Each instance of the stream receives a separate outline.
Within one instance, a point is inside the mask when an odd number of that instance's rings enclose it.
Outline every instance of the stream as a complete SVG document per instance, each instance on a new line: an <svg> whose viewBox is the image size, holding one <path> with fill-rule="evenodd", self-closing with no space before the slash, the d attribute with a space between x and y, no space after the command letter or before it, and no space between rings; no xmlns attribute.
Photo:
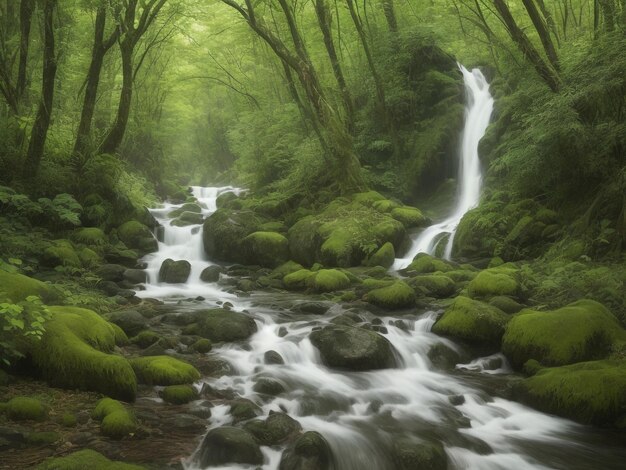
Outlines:
<svg viewBox="0 0 626 470"><path fill-rule="evenodd" d="M348 372L327 368L309 339L310 332L346 312L341 305L315 299L329 308L324 315L299 313L289 307L312 300L310 296L284 292L254 292L248 297L238 297L215 284L200 281L201 270L214 263L207 260L203 250L201 224L182 227L171 226L168 214L181 205L167 204L150 211L161 226L158 252L146 256L148 280L139 297L159 299L181 311L218 306L227 301L233 305L233 310L249 313L254 319L259 330L248 341L218 345L209 353L229 362L235 372L231 375L203 379L195 385L200 389L204 382L216 389L229 389L257 404L265 417L272 411L284 411L300 423L305 431L318 431L326 438L333 452L335 470L395 469L390 450L398 440L437 441L443 443L449 469L521 470L535 469L622 469L626 460L626 451L618 435L545 414L498 396L513 373L501 353L485 358L475 358L454 343L430 332L440 310L414 310L393 316L378 317L367 311L349 312L376 326L395 348L399 367L368 372ZM418 252L432 250L447 233L449 246L462 215L477 204L480 192L480 168L476 149L488 123L493 103L484 77L476 70L469 72L462 68L470 97L466 121L475 124L473 130L464 129L463 155L471 155L461 163L459 201L453 213L415 238L412 250L405 259L396 260L396 268L401 267ZM166 258L191 262L191 274L186 284L158 283L158 270ZM207 216L216 210L216 197L226 192L242 192L234 187L209 188L193 187L193 194L204 207L202 215ZM437 368L428 355L432 348L442 346L457 352L465 363L447 371ZM267 377L280 381L286 391L273 397L256 393L253 388L258 379ZM208 430L232 423L229 405L216 405L207 423ZM263 446L264 470L278 469L284 448ZM271 350L279 352L285 364L267 364L264 355ZM200 470L192 454L183 464L187 470ZM233 465L219 468L240 469L257 467ZM190 301L200 295L204 300Z"/></svg>

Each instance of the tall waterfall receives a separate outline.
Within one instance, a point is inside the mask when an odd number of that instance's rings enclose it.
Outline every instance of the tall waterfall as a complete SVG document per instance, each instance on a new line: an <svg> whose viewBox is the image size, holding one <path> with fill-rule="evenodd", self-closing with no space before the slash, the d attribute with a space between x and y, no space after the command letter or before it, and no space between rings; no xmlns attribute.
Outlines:
<svg viewBox="0 0 626 470"><path fill-rule="evenodd" d="M434 253L440 241L448 235L444 255L444 259L449 259L451 255L454 237L458 224L465 213L478 205L482 184L482 176L478 149L478 145L485 132L490 120L494 101L489 91L489 86L485 78L479 69L474 69L470 72L464 66L458 65L463 75L467 98L465 121L459 155L459 182L457 199L455 207L451 214L444 220L427 228L412 239L412 244L405 258L396 259L393 268L397 270L407 267L418 253Z"/></svg>

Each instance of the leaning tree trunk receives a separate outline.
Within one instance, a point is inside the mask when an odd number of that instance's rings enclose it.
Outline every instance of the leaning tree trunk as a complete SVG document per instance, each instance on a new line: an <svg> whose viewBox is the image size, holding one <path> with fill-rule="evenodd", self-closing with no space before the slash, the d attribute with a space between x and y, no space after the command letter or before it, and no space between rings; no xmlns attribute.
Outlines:
<svg viewBox="0 0 626 470"><path fill-rule="evenodd" d="M397 33L398 29L397 19L393 0L382 0L382 6L383 10L390 32Z"/></svg>
<svg viewBox="0 0 626 470"><path fill-rule="evenodd" d="M522 0L526 10L534 26L537 31L547 57L552 65L557 71L560 69L559 60L549 32L544 21L533 0Z"/></svg>
<svg viewBox="0 0 626 470"><path fill-rule="evenodd" d="M55 79L57 67L55 52L55 44L53 18L57 0L45 0L44 5L44 42L43 61L42 84L42 93L35 121L32 130L27 154L23 172L25 177L35 176L37 174L43 153L48 130L50 123L53 103Z"/></svg>

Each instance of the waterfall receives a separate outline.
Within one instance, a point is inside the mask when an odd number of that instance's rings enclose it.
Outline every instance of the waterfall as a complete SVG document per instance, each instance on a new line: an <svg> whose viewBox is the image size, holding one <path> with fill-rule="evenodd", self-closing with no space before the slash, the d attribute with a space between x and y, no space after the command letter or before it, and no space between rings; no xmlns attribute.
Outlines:
<svg viewBox="0 0 626 470"><path fill-rule="evenodd" d="M412 237L412 244L405 258L397 258L392 269L398 270L407 267L418 253L434 254L440 242L448 236L444 252L444 258L450 260L455 233L459 223L465 213L478 205L482 184L482 176L478 149L478 145L485 132L490 120L494 101L489 91L489 86L485 78L479 69L474 69L470 72L466 68L459 64L460 69L463 75L467 98L465 117L465 123L462 135L462 144L459 151L459 168L457 200L453 211L446 219L423 230L419 235Z"/></svg>

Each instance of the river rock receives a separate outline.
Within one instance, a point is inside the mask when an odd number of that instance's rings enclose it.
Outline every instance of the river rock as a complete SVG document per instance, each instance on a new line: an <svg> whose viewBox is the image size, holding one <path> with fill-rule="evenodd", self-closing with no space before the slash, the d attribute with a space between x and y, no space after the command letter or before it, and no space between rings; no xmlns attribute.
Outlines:
<svg viewBox="0 0 626 470"><path fill-rule="evenodd" d="M280 381L265 377L263 377L258 379L253 388L255 392L260 394L274 396L281 394L285 391L285 387Z"/></svg>
<svg viewBox="0 0 626 470"><path fill-rule="evenodd" d="M112 313L108 315L108 320L118 326L130 337L137 335L141 331L147 328L148 320L135 310L120 310Z"/></svg>
<svg viewBox="0 0 626 470"><path fill-rule="evenodd" d="M168 258L163 262L159 271L159 282L172 283L185 283L189 276L191 270L191 266L189 262L185 260L181 260L175 261Z"/></svg>
<svg viewBox="0 0 626 470"><path fill-rule="evenodd" d="M257 331L257 326L253 319L249 316L243 313L231 311L223 309L212 309L199 312L196 317L199 318L197 326L197 334L214 342L233 341L245 340Z"/></svg>
<svg viewBox="0 0 626 470"><path fill-rule="evenodd" d="M259 229L261 225L260 219L251 211L235 211L227 209L219 209L206 219L203 225L203 243L206 252L211 259L223 261L246 262L246 251L244 250L243 243L244 238L251 234Z"/></svg>
<svg viewBox="0 0 626 470"><path fill-rule="evenodd" d="M313 431L309 431L300 436L290 447L285 450L280 461L279 470L326 470L333 467L333 457L331 449L327 441L320 433Z"/></svg>
<svg viewBox="0 0 626 470"><path fill-rule="evenodd" d="M203 468L209 466L217 466L232 463L255 465L261 465L263 462L263 456L252 434L245 430L229 426L224 426L209 431L202 442L198 456L198 464Z"/></svg>
<svg viewBox="0 0 626 470"><path fill-rule="evenodd" d="M310 340L320 351L324 363L330 367L343 368L358 371L388 368L396 366L393 347L388 340L376 332L348 326L332 325L311 333Z"/></svg>
<svg viewBox="0 0 626 470"><path fill-rule="evenodd" d="M300 423L284 413L270 411L269 417L265 421L258 419L252 420L245 424L245 429L255 436L261 445L279 445L298 433L302 430Z"/></svg>
<svg viewBox="0 0 626 470"><path fill-rule="evenodd" d="M126 269L123 273L124 280L125 280L133 284L139 284L147 282L147 272L142 269Z"/></svg>
<svg viewBox="0 0 626 470"><path fill-rule="evenodd" d="M430 470L443 470L447 469L447 463L445 451L440 443L424 442L416 441L406 438L402 438L395 441L393 445L393 456L396 470L413 470L417 469Z"/></svg>
<svg viewBox="0 0 626 470"><path fill-rule="evenodd" d="M264 353L264 360L266 364L269 364L280 365L284 364L284 360L281 355L277 352L273 350L269 350Z"/></svg>
<svg viewBox="0 0 626 470"><path fill-rule="evenodd" d="M115 264L103 264L95 270L95 274L99 277L104 281L118 282L124 280L124 274L127 269L126 267L121 265Z"/></svg>
<svg viewBox="0 0 626 470"><path fill-rule="evenodd" d="M204 269L201 273L200 277L201 281L209 283L219 281L220 275L223 270L220 266L213 265Z"/></svg>

